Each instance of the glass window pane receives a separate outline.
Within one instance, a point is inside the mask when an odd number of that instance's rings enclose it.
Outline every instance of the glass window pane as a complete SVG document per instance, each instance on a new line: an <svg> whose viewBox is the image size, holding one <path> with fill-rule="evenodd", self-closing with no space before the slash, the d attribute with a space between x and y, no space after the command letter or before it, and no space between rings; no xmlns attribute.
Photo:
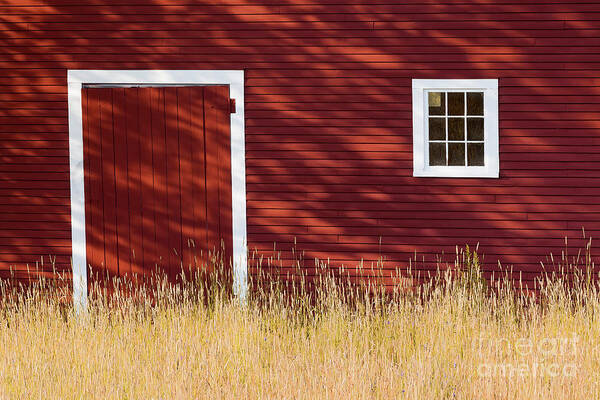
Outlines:
<svg viewBox="0 0 600 400"><path fill-rule="evenodd" d="M480 141L484 140L484 118L467 118L467 139L475 141L475 140Z"/></svg>
<svg viewBox="0 0 600 400"><path fill-rule="evenodd" d="M484 166L484 143L467 143L468 153L468 166Z"/></svg>
<svg viewBox="0 0 600 400"><path fill-rule="evenodd" d="M448 140L464 140L465 137L464 132L465 129L464 124L465 123L464 118L448 118Z"/></svg>
<svg viewBox="0 0 600 400"><path fill-rule="evenodd" d="M445 92L429 92L428 95L429 115L445 115Z"/></svg>
<svg viewBox="0 0 600 400"><path fill-rule="evenodd" d="M429 118L429 140L446 140L446 129L445 118Z"/></svg>
<svg viewBox="0 0 600 400"><path fill-rule="evenodd" d="M467 93L467 115L483 115L483 100L484 102L483 92L473 92L471 93Z"/></svg>
<svg viewBox="0 0 600 400"><path fill-rule="evenodd" d="M465 93L463 91L458 93L448 93L448 115L465 115L464 102L464 97Z"/></svg>
<svg viewBox="0 0 600 400"><path fill-rule="evenodd" d="M448 143L448 165L457 166L465 166L465 143Z"/></svg>
<svg viewBox="0 0 600 400"><path fill-rule="evenodd" d="M446 143L429 143L429 165L432 166L446 165Z"/></svg>

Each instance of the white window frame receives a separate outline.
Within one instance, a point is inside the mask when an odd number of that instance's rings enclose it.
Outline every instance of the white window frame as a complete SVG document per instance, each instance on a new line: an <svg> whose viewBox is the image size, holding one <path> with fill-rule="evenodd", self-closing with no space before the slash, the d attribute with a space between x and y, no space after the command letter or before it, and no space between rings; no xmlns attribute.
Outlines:
<svg viewBox="0 0 600 400"><path fill-rule="evenodd" d="M477 178L499 178L499 138L498 115L498 79L412 79L413 121L413 177L454 177ZM443 91L483 91L484 98L484 166L430 166L428 160L428 145L427 120L427 92L436 90Z"/></svg>
<svg viewBox="0 0 600 400"><path fill-rule="evenodd" d="M231 114L231 158L232 192L233 258L234 291L242 301L247 294L247 237L246 214L245 153L244 96L244 70L71 70L67 71L70 173L73 289L73 302L77 311L87 308L87 269L85 215L82 104L81 88L86 84L103 84L119 86L139 85L229 85L231 98L235 99L236 112Z"/></svg>

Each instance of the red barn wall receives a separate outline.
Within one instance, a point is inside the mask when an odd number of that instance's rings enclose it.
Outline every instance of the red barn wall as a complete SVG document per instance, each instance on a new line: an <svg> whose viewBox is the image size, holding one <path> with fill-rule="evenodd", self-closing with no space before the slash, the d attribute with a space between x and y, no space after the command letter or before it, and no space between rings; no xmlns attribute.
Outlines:
<svg viewBox="0 0 600 400"><path fill-rule="evenodd" d="M248 247L269 255L276 242L285 260L294 241L309 265L315 257L349 265L383 257L388 267L405 266L416 251L422 268L433 267L437 254L454 253L455 245L479 244L488 268L495 268L498 260L531 277L550 253L561 254L566 236L579 239L584 225L588 236L600 234L600 113L600 3L587 0L482 0L477 3L447 0L394 4L393 0L370 1L364 0L307 0L204 2L129 0L120 1L8 0L0 1L0 269L6 277L10 266L20 274L44 256L46 270L50 270L48 255L54 256L57 269L69 271L70 221L66 69L244 69L246 74L246 138ZM500 179L412 178L411 82L412 78L498 78L500 115ZM569 243L576 247L584 243L581 239Z"/></svg>

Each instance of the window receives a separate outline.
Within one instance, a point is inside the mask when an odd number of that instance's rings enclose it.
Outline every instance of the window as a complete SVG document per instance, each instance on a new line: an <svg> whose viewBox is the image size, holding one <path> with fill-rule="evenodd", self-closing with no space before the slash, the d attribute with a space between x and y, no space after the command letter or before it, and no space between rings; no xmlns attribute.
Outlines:
<svg viewBox="0 0 600 400"><path fill-rule="evenodd" d="M499 176L498 121L498 83L497 79L449 80L444 79L434 80L413 79L412 91L413 99L413 175L425 177L487 177L494 178Z"/></svg>

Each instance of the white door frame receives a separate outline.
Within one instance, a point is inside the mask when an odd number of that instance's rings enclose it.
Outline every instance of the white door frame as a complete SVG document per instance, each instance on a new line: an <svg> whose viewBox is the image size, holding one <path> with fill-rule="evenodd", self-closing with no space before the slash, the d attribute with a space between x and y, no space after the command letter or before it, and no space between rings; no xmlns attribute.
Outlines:
<svg viewBox="0 0 600 400"><path fill-rule="evenodd" d="M246 215L244 94L244 70L67 70L68 92L69 151L70 163L71 215L72 245L73 299L77 311L87 307L87 269L85 215L82 105L81 88L86 84L128 85L145 84L167 85L171 84L194 85L229 85L231 98L236 100L236 112L231 114L231 158L232 192L233 260L234 291L243 301L247 291L247 238Z"/></svg>

